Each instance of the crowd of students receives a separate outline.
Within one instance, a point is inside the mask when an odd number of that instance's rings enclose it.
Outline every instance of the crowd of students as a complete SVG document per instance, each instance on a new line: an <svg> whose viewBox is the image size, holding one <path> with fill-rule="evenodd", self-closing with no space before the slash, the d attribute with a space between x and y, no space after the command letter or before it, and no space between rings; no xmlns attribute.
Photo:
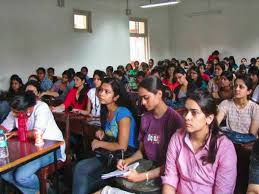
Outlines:
<svg viewBox="0 0 259 194"><path fill-rule="evenodd" d="M63 72L61 77L55 76L54 68L38 68L35 75L29 75L26 85L18 75L12 75L10 79L10 87L5 96L0 98L1 126L11 137L18 134L12 131L17 126L18 113L25 113L29 132L36 128L44 131L44 139L64 140L61 131L57 126L51 111L69 111L91 117L100 117L101 123L101 129L96 132L96 138L92 142L92 151L101 148L108 151L126 150L130 149L132 154L127 158L119 160L116 166L121 170L136 161L143 159L152 161L152 167L144 172L131 171L124 178L131 182L139 182L157 180L162 193L176 193L180 194L197 193L233 193L235 188L237 173L237 157L234 145L235 140L224 134L226 130L231 133L236 133L242 136L251 135L256 139L258 135L259 123L258 115L259 111L259 58L252 58L249 65L244 57L238 66L233 56L220 60L218 51L214 51L208 58L207 63L200 57L195 64L191 58L179 61L175 58L158 61L156 66L152 58L148 63L135 61L124 66L118 66L116 71L112 66L108 66L105 72L101 70L95 70L91 79L88 74L88 67L82 67L80 73L71 68ZM108 169L103 161L96 157L91 157L78 162L74 168L72 193L76 194L97 192L106 193L114 191L124 193L128 192L107 186L110 182L101 179L101 174ZM39 189L39 181L36 174L37 170L54 161L50 155L46 155L2 175L3 179L14 185L24 193L36 193ZM252 152L249 179L248 193L259 193L259 141L257 141ZM56 106L47 106L47 99L56 100L61 103ZM58 158L65 161L64 148L62 146ZM179 109L183 110L183 114L179 114ZM220 128L226 126L225 131Z"/></svg>

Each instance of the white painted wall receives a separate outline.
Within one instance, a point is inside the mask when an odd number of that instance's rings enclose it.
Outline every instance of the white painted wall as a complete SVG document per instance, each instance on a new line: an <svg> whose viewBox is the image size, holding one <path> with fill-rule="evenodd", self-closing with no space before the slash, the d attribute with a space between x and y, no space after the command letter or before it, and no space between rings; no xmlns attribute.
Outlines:
<svg viewBox="0 0 259 194"><path fill-rule="evenodd" d="M186 59L189 56L197 59L200 56L206 59L211 52L217 48L220 52L222 57L233 55L236 57L236 61L238 64L243 56L249 58L259 56L259 29L258 20L259 0L211 0L211 7L222 10L222 14L218 15L214 15L200 16L189 18L184 15L194 12L206 10L208 5L206 0L185 0L174 8L171 8L170 13L171 39L172 55L177 57Z"/></svg>
<svg viewBox="0 0 259 194"><path fill-rule="evenodd" d="M66 0L65 8L57 8L55 0L0 0L0 76L0 89L7 89L10 75L16 73L20 75L25 82L29 74L34 73L37 67L41 66L45 67L54 66L56 70L56 74L61 74L63 70L69 67L74 67L77 72L81 66L86 65L90 68L90 76L95 68L104 69L107 65L111 65L115 66L125 64L129 61L129 46L128 17L125 15L126 1L122 0ZM164 9L158 9L154 12L149 10L141 10L137 8L140 1L131 1L130 7L134 17L147 17L150 39L150 51L151 57L158 59L169 56L170 47L168 21L168 8ZM73 8L93 11L92 12L93 33L75 33L72 28L72 12Z"/></svg>

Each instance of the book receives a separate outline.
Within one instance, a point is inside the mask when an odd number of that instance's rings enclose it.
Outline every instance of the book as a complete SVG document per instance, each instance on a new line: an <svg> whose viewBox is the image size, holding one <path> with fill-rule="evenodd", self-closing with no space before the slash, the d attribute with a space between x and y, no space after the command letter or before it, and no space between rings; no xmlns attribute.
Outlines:
<svg viewBox="0 0 259 194"><path fill-rule="evenodd" d="M103 179L106 179L114 177L120 177L127 176L129 174L130 170L134 170L139 166L139 162L136 162L128 166L123 170L116 170L106 174L104 174L100 177Z"/></svg>

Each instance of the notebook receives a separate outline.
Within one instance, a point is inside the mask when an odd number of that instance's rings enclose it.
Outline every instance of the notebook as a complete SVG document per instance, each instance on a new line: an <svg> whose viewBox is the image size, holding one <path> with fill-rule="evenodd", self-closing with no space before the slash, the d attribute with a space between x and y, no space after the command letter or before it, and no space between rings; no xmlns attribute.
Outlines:
<svg viewBox="0 0 259 194"><path fill-rule="evenodd" d="M123 170L122 171L120 170L116 170L112 172L105 174L104 174L100 177L103 179L107 179L113 177L120 177L127 176L127 174L131 171L129 170L134 170L139 166L139 162L135 162L137 163L134 163L128 166Z"/></svg>

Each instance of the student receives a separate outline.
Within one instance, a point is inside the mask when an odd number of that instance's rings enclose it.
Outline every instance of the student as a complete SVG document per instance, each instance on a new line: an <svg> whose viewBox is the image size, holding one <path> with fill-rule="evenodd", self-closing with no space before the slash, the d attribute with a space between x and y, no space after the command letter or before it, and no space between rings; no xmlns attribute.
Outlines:
<svg viewBox="0 0 259 194"><path fill-rule="evenodd" d="M221 78L221 86L218 93L218 96L221 101L228 99L232 99L234 94L233 93L234 77L232 72L226 72L226 71L222 73Z"/></svg>
<svg viewBox="0 0 259 194"><path fill-rule="evenodd" d="M252 81L252 90L254 91L257 86L259 82L259 71L258 67L254 66L250 68L248 72L248 74L249 74Z"/></svg>
<svg viewBox="0 0 259 194"><path fill-rule="evenodd" d="M198 65L199 70L202 78L206 83L208 83L210 79L210 76L209 75L205 73L205 64L202 63Z"/></svg>
<svg viewBox="0 0 259 194"><path fill-rule="evenodd" d="M148 65L149 67L150 72L153 68L154 66L154 60L153 59L149 59Z"/></svg>
<svg viewBox="0 0 259 194"><path fill-rule="evenodd" d="M88 91L87 95L89 100L88 101L87 110L79 110L78 108L79 113L84 115L88 115L95 117L99 117L100 115L100 111L101 107L98 96L98 92L101 85L104 79L105 75L105 73L104 72L99 70L95 70L93 76L93 80L94 88L92 88Z"/></svg>
<svg viewBox="0 0 259 194"><path fill-rule="evenodd" d="M249 100L249 95L251 94L252 90L252 82L250 78L248 77L239 77L235 80L234 85L234 95L233 99L229 100L225 100L219 104L219 111L217 116L217 120L219 124L221 123L224 118L226 118L227 127L231 130L235 131L240 133L247 134L249 133L254 135L257 136L259 127L259 119L258 121L259 108L257 104Z"/></svg>
<svg viewBox="0 0 259 194"><path fill-rule="evenodd" d="M25 113L26 117L27 125L27 136L33 139L33 129L37 129L43 132L43 139L51 140L64 141L62 133L58 127L50 110L47 104L43 102L36 100L36 96L30 91L23 94L20 94L14 97L11 102L10 105L12 109L8 116L1 125L6 131L11 136L17 136L17 132L10 132L15 128L17 128L18 119L17 117L19 113ZM40 183L37 174L36 174L39 169L48 165L54 162L54 157L52 152L48 154L40 157L18 167L11 170L6 173L1 175L4 180L12 184L18 188L22 193L31 194L36 194L39 190ZM65 145L62 145L57 154L58 161L59 160L65 161L66 157L65 152Z"/></svg>
<svg viewBox="0 0 259 194"><path fill-rule="evenodd" d="M207 85L205 81L202 78L198 67L196 67L194 66L189 69L190 72L190 76L191 80L189 88L190 88L192 92L193 91L196 89L207 89Z"/></svg>
<svg viewBox="0 0 259 194"><path fill-rule="evenodd" d="M79 108L81 110L85 110L87 109L88 99L87 95L88 89L85 83L85 77L81 72L77 72L74 77L75 85L69 92L64 102L60 105L56 107L54 107L51 109L55 112L57 109L66 110L72 111L74 109L75 112L77 112Z"/></svg>
<svg viewBox="0 0 259 194"><path fill-rule="evenodd" d="M114 70L112 66L108 66L106 69L106 75L111 78L113 77L113 70Z"/></svg>
<svg viewBox="0 0 259 194"><path fill-rule="evenodd" d="M58 81L58 77L56 76L55 75L55 69L53 67L49 67L47 70L48 78L53 84L57 81Z"/></svg>
<svg viewBox="0 0 259 194"><path fill-rule="evenodd" d="M201 91L197 90L189 95L188 96L185 105L185 128L179 129L172 137L167 150L165 170L164 176L162 176L163 188L163 194L184 194L195 193L203 194L207 193L222 194L232 194L234 191L237 173L237 158L234 146L228 138L220 134L216 119L217 109L216 105L207 91Z"/></svg>
<svg viewBox="0 0 259 194"><path fill-rule="evenodd" d="M99 100L102 105L101 114L101 121L103 130L98 130L96 133L96 138L92 143L92 149L93 151L98 148L103 148L110 151L122 150L126 150L129 148L135 149L137 146L136 137L135 139L136 132L136 128L135 121L131 113L127 107L129 107L128 104L126 92L124 88L119 81L113 78L105 78L100 88L99 93ZM73 188L73 194L81 194L90 193L100 188L106 184L105 182L101 180L101 174L104 172L106 164L102 161L96 157L92 157L81 161L77 164L74 171ZM109 142L104 139L111 138L115 140L114 142Z"/></svg>
<svg viewBox="0 0 259 194"><path fill-rule="evenodd" d="M42 67L40 67L36 70L37 76L39 79L40 83L41 91L43 91L43 92L48 90L51 89L51 88L53 84L51 81L52 80L49 80L46 74L46 70Z"/></svg>
<svg viewBox="0 0 259 194"><path fill-rule="evenodd" d="M41 92L40 83L34 80L32 80L28 81L25 85L25 91L29 91L33 92L36 97L37 100L41 100L40 99Z"/></svg>
<svg viewBox="0 0 259 194"><path fill-rule="evenodd" d="M163 100L163 85L160 79L154 76L146 77L139 85L138 93L141 99L143 105L144 105L148 112L144 113L141 119L140 130L138 139L140 143L139 148L136 153L132 156L126 159L118 161L117 168L121 170L127 166L135 161L145 158L149 160L153 161L156 167L153 169L143 173L138 173L135 171L133 171L124 178L132 182L138 182L152 179L159 178L163 172L165 161L167 146L171 136L177 129L183 127L184 125L182 118L178 113L171 108L167 106Z"/></svg>
<svg viewBox="0 0 259 194"><path fill-rule="evenodd" d="M183 68L179 67L175 69L175 75L176 79L179 84L179 86L175 88L174 92L175 94L175 100L177 101L181 101L181 100L186 98L188 86L188 81L186 75L187 77L185 70Z"/></svg>
<svg viewBox="0 0 259 194"><path fill-rule="evenodd" d="M15 95L20 94L23 92L24 92L24 86L22 80L18 75L15 74L11 76L10 79L10 85L7 95L7 99L10 100L12 99Z"/></svg>
<svg viewBox="0 0 259 194"><path fill-rule="evenodd" d="M223 63L219 63L215 65L215 74L214 78L209 81L208 86L208 90L212 95L213 98L216 98L216 96L219 90L220 86L220 78L221 74L225 71L225 65Z"/></svg>
<svg viewBox="0 0 259 194"><path fill-rule="evenodd" d="M175 68L176 68L174 64L169 64L166 70L165 79L163 79L163 84L165 84L173 93L174 89L180 84L177 82L176 82L174 74Z"/></svg>
<svg viewBox="0 0 259 194"><path fill-rule="evenodd" d="M58 98L61 94L62 96L62 94L67 86L68 82L69 78L70 80L70 75L67 70L62 73L62 79L55 82L52 87L49 91L43 92L41 93L41 97L45 95L54 96L52 97Z"/></svg>
<svg viewBox="0 0 259 194"><path fill-rule="evenodd" d="M64 102L64 100L67 96L67 95L71 89L75 86L74 75L75 77L75 70L72 68L70 68L66 71L68 71L69 77L67 85L65 89L61 95L60 94L59 99L63 100Z"/></svg>

